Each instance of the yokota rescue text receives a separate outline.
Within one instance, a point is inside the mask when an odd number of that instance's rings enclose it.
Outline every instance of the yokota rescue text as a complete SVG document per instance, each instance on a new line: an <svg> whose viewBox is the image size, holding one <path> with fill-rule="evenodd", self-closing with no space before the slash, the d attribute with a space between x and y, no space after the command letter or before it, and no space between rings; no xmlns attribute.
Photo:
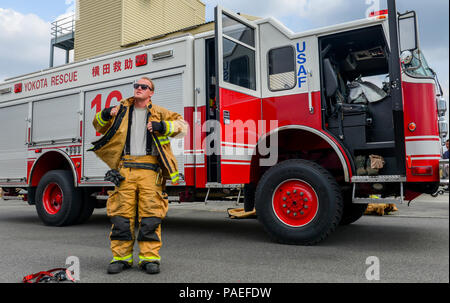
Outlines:
<svg viewBox="0 0 450 303"><path fill-rule="evenodd" d="M62 74L57 75L50 78L44 78L37 80L26 82L24 83L24 87L25 91L31 91L38 90L43 88L47 88L49 85L52 87L58 86L64 84L70 83L79 81L78 80L78 71L73 71L73 72Z"/></svg>

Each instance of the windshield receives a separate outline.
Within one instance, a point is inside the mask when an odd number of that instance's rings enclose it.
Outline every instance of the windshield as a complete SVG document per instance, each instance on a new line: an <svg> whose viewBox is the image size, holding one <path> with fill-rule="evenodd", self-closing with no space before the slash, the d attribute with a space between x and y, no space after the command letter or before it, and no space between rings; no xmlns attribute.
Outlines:
<svg viewBox="0 0 450 303"><path fill-rule="evenodd" d="M432 70L430 69L428 64L422 51L416 49L413 53L413 57L411 63L409 64L403 65L404 69L405 72L409 75L413 77L421 77L434 78L434 74Z"/></svg>

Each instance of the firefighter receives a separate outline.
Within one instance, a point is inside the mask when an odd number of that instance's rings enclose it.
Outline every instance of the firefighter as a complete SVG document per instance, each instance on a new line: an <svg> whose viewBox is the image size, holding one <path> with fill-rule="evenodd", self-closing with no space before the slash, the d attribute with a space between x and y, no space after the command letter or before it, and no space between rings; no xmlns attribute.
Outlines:
<svg viewBox="0 0 450 303"><path fill-rule="evenodd" d="M91 150L112 169L105 175L105 180L113 182L116 186L114 191L110 194L107 204L107 213L111 220L112 226L110 236L113 258L108 267L108 274L116 274L130 268L133 263L133 249L135 238L135 224L137 219L139 230L137 238L139 246L139 268L150 274L156 274L160 272L160 265L161 259L159 252L162 245L161 234L161 224L166 215L168 208L168 202L167 195L164 191L166 180L171 180L173 184L177 184L179 177L177 162L172 152L169 137L183 138L187 131L187 125L182 116L152 103L151 99L155 92L155 86L151 79L145 77L134 83L134 97L122 100L118 106L105 109L97 114L93 122L95 129L103 135L101 139L91 144L95 145Z"/></svg>

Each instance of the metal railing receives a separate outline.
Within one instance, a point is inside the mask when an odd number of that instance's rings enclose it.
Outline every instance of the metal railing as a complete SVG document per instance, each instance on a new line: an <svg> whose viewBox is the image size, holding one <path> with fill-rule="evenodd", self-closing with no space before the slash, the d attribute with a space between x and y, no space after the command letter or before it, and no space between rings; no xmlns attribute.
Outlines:
<svg viewBox="0 0 450 303"><path fill-rule="evenodd" d="M75 15L72 15L55 21L51 23L51 33L52 37L56 39L59 37L69 34L73 33L75 29Z"/></svg>

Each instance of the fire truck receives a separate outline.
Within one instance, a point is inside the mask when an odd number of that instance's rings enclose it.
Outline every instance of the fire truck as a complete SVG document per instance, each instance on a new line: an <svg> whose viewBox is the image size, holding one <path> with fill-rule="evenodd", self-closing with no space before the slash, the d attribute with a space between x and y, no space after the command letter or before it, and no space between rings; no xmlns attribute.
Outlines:
<svg viewBox="0 0 450 303"><path fill-rule="evenodd" d="M442 142L447 135L446 106L436 74L428 65L419 43L417 17L415 11L399 14L394 0L388 0L388 9L371 13L368 18L296 34L272 17L251 21L219 6L215 10L215 30L194 35L187 34L110 54L10 79L0 84L0 186L4 191L4 198L22 193L30 205L35 205L39 217L46 225L63 226L84 223L96 207L104 207L112 184L103 180L108 167L89 150L100 137L91 124L97 112L118 104L123 99L133 95L133 83L144 75L155 80L156 91L152 102L184 115L190 131L184 139L171 139L171 144L178 161L181 179L177 185L167 184L168 196L180 202L187 202L243 196L245 211L254 210L267 233L280 243L310 245L322 241L340 225L353 223L363 215L369 203L396 203L411 200L423 193L434 194L442 183L449 183L440 177Z"/></svg>

